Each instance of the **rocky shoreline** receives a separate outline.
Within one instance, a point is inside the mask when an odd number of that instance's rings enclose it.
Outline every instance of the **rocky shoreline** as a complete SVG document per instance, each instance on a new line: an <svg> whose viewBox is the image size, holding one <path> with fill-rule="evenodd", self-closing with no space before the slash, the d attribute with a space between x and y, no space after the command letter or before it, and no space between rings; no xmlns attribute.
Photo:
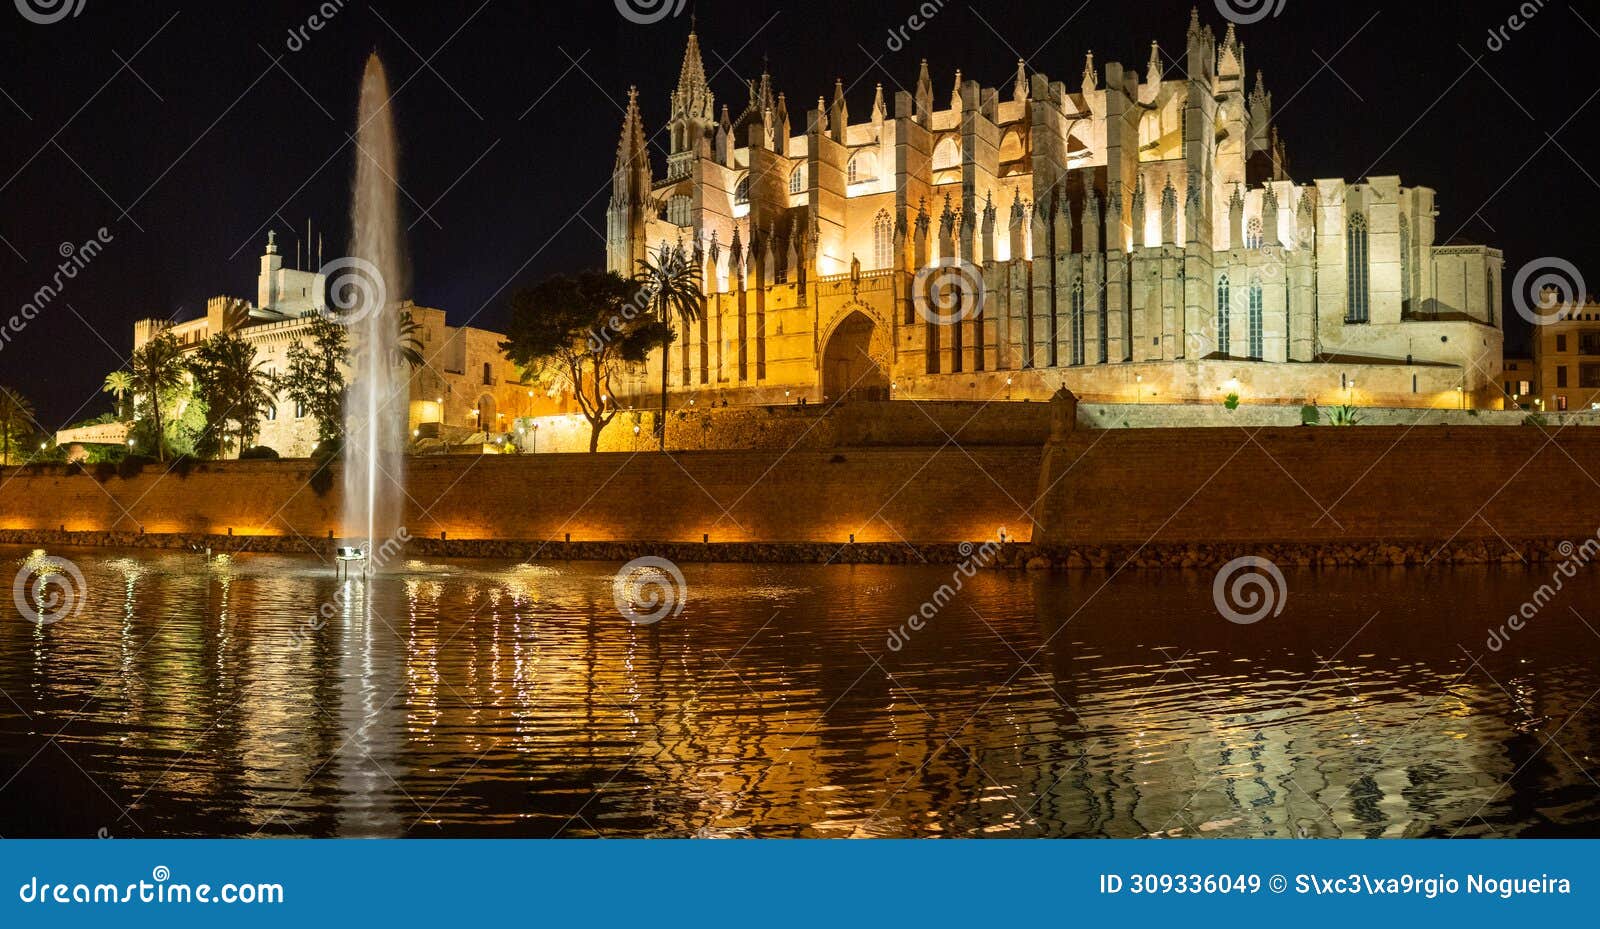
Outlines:
<svg viewBox="0 0 1600 929"><path fill-rule="evenodd" d="M940 564L1024 570L1212 569L1244 556L1262 557L1280 566L1398 566L1560 563L1577 552L1572 540L1551 540L1357 541L1108 544L1043 547L1018 542L984 548L982 543L849 543L823 542L715 543L410 539L405 548L410 557L519 560L625 562L648 554L683 563L836 564ZM334 542L293 536L246 536L0 529L0 544L46 547L123 548L224 553L268 553L332 557Z"/></svg>

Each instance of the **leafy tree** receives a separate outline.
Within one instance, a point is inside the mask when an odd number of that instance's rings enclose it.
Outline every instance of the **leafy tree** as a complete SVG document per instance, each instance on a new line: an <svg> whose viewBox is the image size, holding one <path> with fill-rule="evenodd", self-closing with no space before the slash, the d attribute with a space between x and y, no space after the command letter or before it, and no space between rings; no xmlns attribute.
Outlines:
<svg viewBox="0 0 1600 929"><path fill-rule="evenodd" d="M670 338L670 331L644 308L638 281L625 279L612 272L585 271L573 276L556 275L512 295L507 340L499 345L513 363L526 370L553 366L568 384L591 428L590 452L597 451L601 431L618 415L612 392L612 379L624 364L642 362L650 351Z"/></svg>
<svg viewBox="0 0 1600 929"><path fill-rule="evenodd" d="M193 374L197 396L205 402L208 412L204 426L195 443L197 453L210 457L231 446L241 450L252 445L259 432L260 421L276 403L277 380L256 359L255 348L239 336L229 333L221 333L207 340L194 354L190 367Z"/></svg>
<svg viewBox="0 0 1600 929"><path fill-rule="evenodd" d="M665 452L670 356L670 346L673 339L672 323L686 332L689 325L699 320L703 313L701 289L701 271L698 265L689 259L681 245L674 248L663 242L656 254L639 260L635 280L640 286L655 319L666 324L666 337L661 340L662 357L661 414L657 426L661 450Z"/></svg>
<svg viewBox="0 0 1600 929"><path fill-rule="evenodd" d="M152 420L152 439L158 460L165 460L166 436L163 424L163 405L185 385L186 368L179 344L170 333L162 333L137 350L131 358L130 374L134 396L144 402L143 410Z"/></svg>
<svg viewBox="0 0 1600 929"><path fill-rule="evenodd" d="M0 386L0 463L10 464L13 440L20 442L33 431L35 411L30 402L13 388Z"/></svg>
<svg viewBox="0 0 1600 929"><path fill-rule="evenodd" d="M284 393L313 417L317 424L319 449L335 447L342 440L344 423L344 408L347 386L344 369L349 359L345 326L318 314L307 314L309 343L299 339L288 348L289 369L282 382Z"/></svg>

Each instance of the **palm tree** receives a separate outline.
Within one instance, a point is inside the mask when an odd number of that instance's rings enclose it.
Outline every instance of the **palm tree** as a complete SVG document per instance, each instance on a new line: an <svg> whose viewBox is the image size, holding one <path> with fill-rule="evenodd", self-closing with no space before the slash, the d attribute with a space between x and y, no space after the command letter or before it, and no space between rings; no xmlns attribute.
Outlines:
<svg viewBox="0 0 1600 929"><path fill-rule="evenodd" d="M153 418L157 460L165 460L165 443L161 410L163 396L176 390L184 384L185 367L180 346L171 333L162 333L137 350L131 358L130 371L134 394L146 402Z"/></svg>
<svg viewBox="0 0 1600 929"><path fill-rule="evenodd" d="M133 384L131 375L124 370L110 372L106 377L102 388L103 392L112 394L117 404L117 416L127 419L125 401L132 392Z"/></svg>
<svg viewBox="0 0 1600 929"><path fill-rule="evenodd" d="M0 442L3 442L3 451L0 451L0 463L10 464L10 450L13 433L20 427L30 426L34 421L34 409L28 400L12 388L0 386Z"/></svg>
<svg viewBox="0 0 1600 929"><path fill-rule="evenodd" d="M410 310L401 310L396 319L396 338L391 350L391 364L396 367L403 364L414 371L424 365L423 345L420 335L423 327L413 319Z"/></svg>
<svg viewBox="0 0 1600 929"><path fill-rule="evenodd" d="M681 245L674 248L663 242L655 256L639 259L635 279L641 286L655 318L671 330L674 321L686 332L689 324L699 321L703 313L701 278L701 268L689 259ZM660 449L665 452L667 404L671 335L662 342L662 374L661 411L658 429Z"/></svg>
<svg viewBox="0 0 1600 929"><path fill-rule="evenodd" d="M257 361L254 347L236 335L224 333L210 338L197 352L192 369L200 395L207 405L211 426L220 432L215 437L219 447L225 445L230 434L237 438L240 451L252 445L259 432L259 422L276 403L277 379L264 368L265 361ZM227 426L230 421L236 425L231 429Z"/></svg>

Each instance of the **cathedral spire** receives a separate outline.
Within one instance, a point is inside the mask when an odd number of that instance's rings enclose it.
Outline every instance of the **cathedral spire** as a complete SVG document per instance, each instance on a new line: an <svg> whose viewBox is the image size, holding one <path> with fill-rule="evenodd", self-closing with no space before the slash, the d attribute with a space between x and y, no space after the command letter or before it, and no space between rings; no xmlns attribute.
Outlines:
<svg viewBox="0 0 1600 929"><path fill-rule="evenodd" d="M1097 83L1094 61L1094 54L1091 49L1086 54L1081 87L1081 91L1086 97L1096 89Z"/></svg>
<svg viewBox="0 0 1600 929"><path fill-rule="evenodd" d="M883 121L886 117L886 109L884 95L883 85L879 82L876 87L874 101L871 114L871 118L874 123Z"/></svg>
<svg viewBox="0 0 1600 929"><path fill-rule="evenodd" d="M1013 97L1015 102L1022 102L1027 100L1029 95L1028 82L1025 60L1018 58L1015 81L1013 89Z"/></svg>
<svg viewBox="0 0 1600 929"><path fill-rule="evenodd" d="M925 58L921 60L918 80L915 90L915 115L918 121L926 127L931 128L932 108L932 87L928 62Z"/></svg>
<svg viewBox="0 0 1600 929"><path fill-rule="evenodd" d="M790 121L787 109L785 94L779 92L774 118L774 149L780 154L787 156L789 152L790 128Z"/></svg>
<svg viewBox="0 0 1600 929"><path fill-rule="evenodd" d="M829 115L832 136L837 141L845 143L848 124L848 109L844 93L842 79L836 79L834 96Z"/></svg>
<svg viewBox="0 0 1600 929"><path fill-rule="evenodd" d="M961 70L957 69L955 73L955 79L951 102L951 109L960 111L962 107L961 90L963 78Z"/></svg>
<svg viewBox="0 0 1600 929"><path fill-rule="evenodd" d="M714 98L707 80L697 36L692 25L686 45L677 88L672 94L669 120L670 144L667 176L675 178L688 175L695 161L706 152L705 140L716 135L716 114Z"/></svg>
<svg viewBox="0 0 1600 929"><path fill-rule="evenodd" d="M709 88L697 35L692 24L688 36L676 92L687 102L692 96L703 95L708 101L710 96Z"/></svg>
<svg viewBox="0 0 1600 929"><path fill-rule="evenodd" d="M1152 41L1147 68L1146 84L1154 86L1160 84L1164 70L1162 66L1162 56L1158 41Z"/></svg>
<svg viewBox="0 0 1600 929"><path fill-rule="evenodd" d="M637 198L647 195L650 188L650 167L642 119L638 105L638 89L630 86L614 169L614 193L620 192L616 185L625 180L631 189L625 195Z"/></svg>

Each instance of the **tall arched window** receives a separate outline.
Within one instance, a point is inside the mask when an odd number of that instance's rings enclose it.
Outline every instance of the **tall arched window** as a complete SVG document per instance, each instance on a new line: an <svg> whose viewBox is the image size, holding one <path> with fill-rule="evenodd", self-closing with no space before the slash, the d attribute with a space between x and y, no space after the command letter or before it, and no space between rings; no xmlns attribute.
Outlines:
<svg viewBox="0 0 1600 929"><path fill-rule="evenodd" d="M888 269L893 266L893 222L888 210L879 210L873 225L874 268L879 270Z"/></svg>
<svg viewBox="0 0 1600 929"><path fill-rule="evenodd" d="M876 179L876 158L869 152L862 151L851 158L848 164L847 174L849 184L872 180Z"/></svg>
<svg viewBox="0 0 1600 929"><path fill-rule="evenodd" d="M1248 221L1245 239L1246 249L1259 250L1263 243L1263 230L1261 217L1253 217Z"/></svg>
<svg viewBox="0 0 1600 929"><path fill-rule="evenodd" d="M1400 256L1402 295L1402 313L1409 313L1412 308L1412 286L1409 224L1407 218L1402 214L1400 218Z"/></svg>
<svg viewBox="0 0 1600 929"><path fill-rule="evenodd" d="M806 168L805 164L800 164L794 168L789 177L789 190L790 194L799 194L805 191L806 187Z"/></svg>
<svg viewBox="0 0 1600 929"><path fill-rule="evenodd" d="M1071 314L1071 335L1072 341L1071 354L1072 364L1081 365L1085 363L1085 313L1084 290L1082 280L1078 279L1074 284L1072 293Z"/></svg>
<svg viewBox="0 0 1600 929"><path fill-rule="evenodd" d="M737 182L735 190L735 204L745 204L749 203L750 197L750 179L747 174Z"/></svg>
<svg viewBox="0 0 1600 929"><path fill-rule="evenodd" d="M1370 319L1368 225L1364 214L1355 214L1349 218L1347 230L1347 323L1367 323Z"/></svg>
<svg viewBox="0 0 1600 929"><path fill-rule="evenodd" d="M1249 291L1248 322L1249 357L1256 359L1264 359L1264 328L1263 291L1259 280L1252 280Z"/></svg>
<svg viewBox="0 0 1600 929"><path fill-rule="evenodd" d="M960 148L954 137L947 136L935 145L932 163L932 169L937 171L959 166L961 159Z"/></svg>
<svg viewBox="0 0 1600 929"><path fill-rule="evenodd" d="M1231 330L1230 309L1230 282L1228 276L1224 274L1219 279L1217 286L1216 307L1217 351L1224 356L1230 355Z"/></svg>

